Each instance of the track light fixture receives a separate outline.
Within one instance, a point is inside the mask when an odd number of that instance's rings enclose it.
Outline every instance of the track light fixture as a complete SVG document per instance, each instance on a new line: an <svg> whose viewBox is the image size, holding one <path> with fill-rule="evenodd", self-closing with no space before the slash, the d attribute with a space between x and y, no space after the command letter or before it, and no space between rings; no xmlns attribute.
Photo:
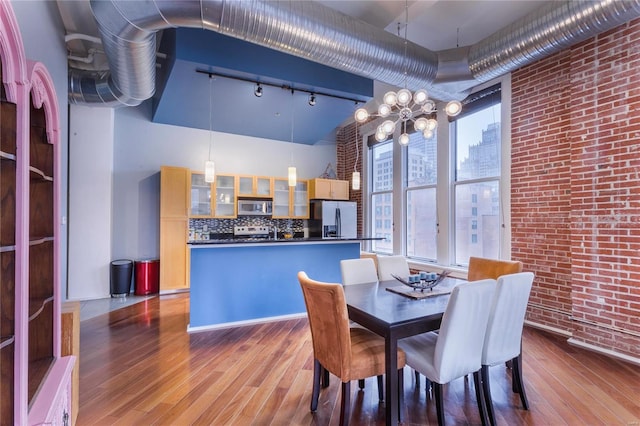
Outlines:
<svg viewBox="0 0 640 426"><path fill-rule="evenodd" d="M263 91L262 87L260 83L257 83L257 85L254 91L254 95L257 97L261 97L263 93Z"/></svg>
<svg viewBox="0 0 640 426"><path fill-rule="evenodd" d="M315 94L311 93L309 97L308 104L311 106L315 106L316 102L316 99Z"/></svg>

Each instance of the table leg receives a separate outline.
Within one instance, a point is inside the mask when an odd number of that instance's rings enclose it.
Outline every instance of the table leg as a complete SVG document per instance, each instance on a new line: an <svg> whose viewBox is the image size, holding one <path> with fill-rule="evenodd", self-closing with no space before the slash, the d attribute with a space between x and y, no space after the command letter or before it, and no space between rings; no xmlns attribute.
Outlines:
<svg viewBox="0 0 640 426"><path fill-rule="evenodd" d="M385 337L385 348L386 390L385 406L386 412L386 425L398 425L398 377L397 354L397 338L392 334Z"/></svg>

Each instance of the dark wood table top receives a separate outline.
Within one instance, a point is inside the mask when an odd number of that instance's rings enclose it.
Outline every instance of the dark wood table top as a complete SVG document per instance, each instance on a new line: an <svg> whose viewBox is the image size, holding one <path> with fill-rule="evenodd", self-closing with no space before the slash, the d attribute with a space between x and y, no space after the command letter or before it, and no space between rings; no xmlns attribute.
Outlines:
<svg viewBox="0 0 640 426"><path fill-rule="evenodd" d="M378 282L377 283L350 285L344 287L346 301L348 306L349 318L357 322L381 335L385 335L384 329L399 327L417 323L425 323L424 331L412 330L410 335L431 330L437 329L443 313L446 308L450 295L439 295L418 300L386 290L387 287L404 286L396 280ZM459 279L447 277L436 289L451 289L456 285L466 281Z"/></svg>

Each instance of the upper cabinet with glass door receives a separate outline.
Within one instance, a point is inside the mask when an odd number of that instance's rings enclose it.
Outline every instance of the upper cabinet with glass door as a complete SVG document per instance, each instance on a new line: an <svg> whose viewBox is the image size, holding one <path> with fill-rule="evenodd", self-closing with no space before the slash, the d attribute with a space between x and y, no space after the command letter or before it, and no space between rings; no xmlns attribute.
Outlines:
<svg viewBox="0 0 640 426"><path fill-rule="evenodd" d="M268 177L252 176L238 176L238 197L258 197L271 198L273 195L272 178Z"/></svg>
<svg viewBox="0 0 640 426"><path fill-rule="evenodd" d="M308 185L308 181L304 180L298 180L295 187L289 187L287 178L274 178L273 214L272 215L273 218L292 218L305 219L309 218L309 208Z"/></svg>
<svg viewBox="0 0 640 426"><path fill-rule="evenodd" d="M233 218L237 217L237 212L236 175L216 175L214 184L215 190L214 209L214 217L219 218Z"/></svg>
<svg viewBox="0 0 640 426"><path fill-rule="evenodd" d="M191 172L190 187L190 199L189 216L194 217L211 217L212 213L211 187L210 183L205 182L204 175L203 173L195 172Z"/></svg>

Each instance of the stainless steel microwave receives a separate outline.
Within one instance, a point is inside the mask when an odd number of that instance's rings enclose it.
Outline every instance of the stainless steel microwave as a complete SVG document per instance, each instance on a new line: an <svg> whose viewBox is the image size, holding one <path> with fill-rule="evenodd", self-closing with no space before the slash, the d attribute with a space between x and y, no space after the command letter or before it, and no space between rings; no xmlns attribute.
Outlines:
<svg viewBox="0 0 640 426"><path fill-rule="evenodd" d="M238 199L238 205L237 214L240 216L272 216L272 202L273 201L269 200Z"/></svg>

